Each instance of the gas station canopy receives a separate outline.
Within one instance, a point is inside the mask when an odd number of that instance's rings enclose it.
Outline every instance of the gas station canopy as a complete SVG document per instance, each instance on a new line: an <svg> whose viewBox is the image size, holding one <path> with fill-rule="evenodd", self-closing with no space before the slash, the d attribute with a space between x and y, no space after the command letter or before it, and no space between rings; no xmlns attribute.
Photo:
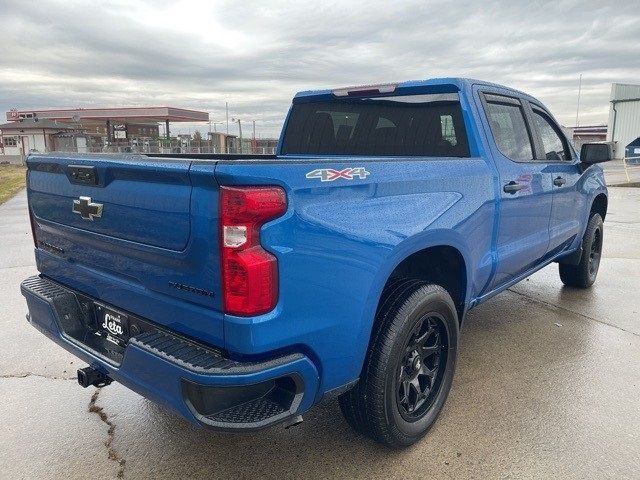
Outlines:
<svg viewBox="0 0 640 480"><path fill-rule="evenodd" d="M109 121L172 122L209 122L209 116L206 112L163 106L157 107L134 107L112 108L91 108L32 110L24 111L12 110L6 113L7 121L15 121L32 118L66 121L98 120Z"/></svg>

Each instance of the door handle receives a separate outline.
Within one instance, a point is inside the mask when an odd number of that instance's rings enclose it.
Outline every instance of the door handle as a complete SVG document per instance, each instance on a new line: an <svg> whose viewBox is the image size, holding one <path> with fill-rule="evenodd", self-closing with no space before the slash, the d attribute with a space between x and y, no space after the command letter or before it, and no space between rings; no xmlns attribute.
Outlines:
<svg viewBox="0 0 640 480"><path fill-rule="evenodd" d="M553 180L553 183L554 185L559 187L565 184L566 182L566 181L563 177L559 176Z"/></svg>
<svg viewBox="0 0 640 480"><path fill-rule="evenodd" d="M523 184L520 184L514 181L510 181L510 182L505 185L504 184L503 190L505 193L514 194L519 191L527 187Z"/></svg>

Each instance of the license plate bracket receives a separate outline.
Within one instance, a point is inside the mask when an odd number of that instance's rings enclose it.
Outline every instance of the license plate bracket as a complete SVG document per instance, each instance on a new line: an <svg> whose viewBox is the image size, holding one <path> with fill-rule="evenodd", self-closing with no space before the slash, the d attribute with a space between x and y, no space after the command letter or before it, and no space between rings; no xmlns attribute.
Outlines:
<svg viewBox="0 0 640 480"><path fill-rule="evenodd" d="M121 312L117 311L98 303L95 303L95 308L97 324L97 333L108 341L121 346L125 346L130 338L129 319L127 315Z"/></svg>

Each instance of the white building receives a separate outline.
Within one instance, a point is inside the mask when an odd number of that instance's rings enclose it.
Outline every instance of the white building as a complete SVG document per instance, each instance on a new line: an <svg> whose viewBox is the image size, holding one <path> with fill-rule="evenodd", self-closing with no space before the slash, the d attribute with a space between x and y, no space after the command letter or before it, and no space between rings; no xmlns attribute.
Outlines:
<svg viewBox="0 0 640 480"><path fill-rule="evenodd" d="M0 125L0 160L12 163L21 163L26 155L31 151L37 151L43 153L54 150L55 136L64 132L74 130L72 126L61 124L51 120L43 120L37 121L33 119L27 119L22 121L12 122Z"/></svg>
<svg viewBox="0 0 640 480"><path fill-rule="evenodd" d="M613 83L611 88L610 107L607 137L607 141L614 142L614 157L619 159L625 157L625 151L626 147L640 137L640 85L636 85Z"/></svg>

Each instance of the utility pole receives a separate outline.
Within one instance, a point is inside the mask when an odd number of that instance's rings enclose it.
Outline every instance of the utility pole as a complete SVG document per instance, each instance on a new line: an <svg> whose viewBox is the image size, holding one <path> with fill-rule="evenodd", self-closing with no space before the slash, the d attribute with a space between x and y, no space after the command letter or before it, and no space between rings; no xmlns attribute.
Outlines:
<svg viewBox="0 0 640 480"><path fill-rule="evenodd" d="M578 127L579 125L579 114L580 104L581 88L582 74L580 74L579 79L579 85L577 102L577 106L576 117L575 126Z"/></svg>
<svg viewBox="0 0 640 480"><path fill-rule="evenodd" d="M255 120L252 121L253 125L252 144L252 152L250 153L255 154L256 152L256 145L257 147L256 140L256 131L255 126L256 128L256 124Z"/></svg>
<svg viewBox="0 0 640 480"><path fill-rule="evenodd" d="M226 133L229 134L229 117L228 106L228 102L225 102L226 116Z"/></svg>

